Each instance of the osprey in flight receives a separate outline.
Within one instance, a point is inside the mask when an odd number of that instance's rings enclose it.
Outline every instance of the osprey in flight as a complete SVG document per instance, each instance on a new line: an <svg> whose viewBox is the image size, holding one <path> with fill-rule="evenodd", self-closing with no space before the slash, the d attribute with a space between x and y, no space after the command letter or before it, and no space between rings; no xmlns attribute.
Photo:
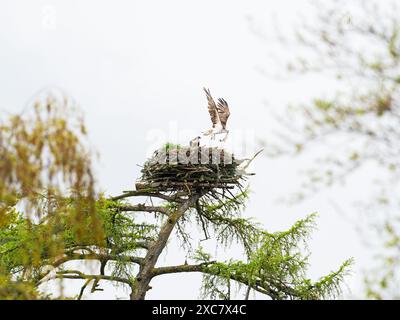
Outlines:
<svg viewBox="0 0 400 320"><path fill-rule="evenodd" d="M212 123L212 128L203 133L203 135L207 136L211 135L211 139L214 140L216 135L225 133L225 137L219 141L226 141L228 136L229 130L226 129L227 121L230 115L230 112L228 104L224 99L220 98L218 99L218 103L216 104L211 95L209 89L203 88L206 94L208 103L208 109Z"/></svg>

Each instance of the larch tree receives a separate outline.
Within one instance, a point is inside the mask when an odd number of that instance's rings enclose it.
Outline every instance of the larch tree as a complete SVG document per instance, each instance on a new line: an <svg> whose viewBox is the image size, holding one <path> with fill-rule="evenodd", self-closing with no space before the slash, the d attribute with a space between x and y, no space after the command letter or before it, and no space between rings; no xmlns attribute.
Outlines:
<svg viewBox="0 0 400 320"><path fill-rule="evenodd" d="M228 299L232 298L231 287L235 284L242 288L243 298L249 299L254 291L270 299L319 299L336 297L341 291L341 283L352 261L345 261L338 269L315 282L307 278L308 257L306 242L315 225L313 214L298 222L287 231L270 233L251 219L242 217L241 213L248 197L248 189L239 183L229 185L232 181L210 183L208 174L214 169L218 169L218 178L224 169L236 180L232 167L222 165L185 167L185 183L178 188L162 188L163 184L147 186L109 197L96 191L95 180L91 166L92 161L86 143L86 128L73 100L52 94L38 99L33 108L20 115L8 115L3 119L0 129L0 151L2 158L0 166L0 299L82 299L86 293L102 290L102 284L107 281L129 288L131 300L144 300L154 278L164 275L187 273L203 273L201 297L216 299ZM207 239L214 239L216 244L227 248L236 243L243 249L243 260L218 261L200 246L194 246L191 238L195 229ZM83 282L81 289L74 297L57 296L41 290L41 285L50 281L59 281L64 286L77 279ZM189 260L175 265L162 265L158 259L166 249L172 237L177 239ZM70 269L67 264L72 261L97 261L96 271L89 273L84 268ZM187 182L187 171L201 173L202 181ZM166 164L159 167L169 178L177 167ZM143 176L149 175L146 164L143 169ZM181 173L173 173L176 178Z"/></svg>

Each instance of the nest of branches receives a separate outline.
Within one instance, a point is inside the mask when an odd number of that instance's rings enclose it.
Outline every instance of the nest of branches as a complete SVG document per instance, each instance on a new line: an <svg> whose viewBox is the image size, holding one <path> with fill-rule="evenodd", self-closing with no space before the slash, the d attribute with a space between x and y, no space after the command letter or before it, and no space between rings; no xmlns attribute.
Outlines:
<svg viewBox="0 0 400 320"><path fill-rule="evenodd" d="M223 149L207 147L185 147L176 146L157 150L152 157L145 162L141 171L142 175L140 179L136 184L136 190L151 189L156 189L159 191L186 191L212 189L218 188L223 189L234 189L236 186L241 187L241 183L246 177L237 169L242 161L235 159L233 154Z"/></svg>

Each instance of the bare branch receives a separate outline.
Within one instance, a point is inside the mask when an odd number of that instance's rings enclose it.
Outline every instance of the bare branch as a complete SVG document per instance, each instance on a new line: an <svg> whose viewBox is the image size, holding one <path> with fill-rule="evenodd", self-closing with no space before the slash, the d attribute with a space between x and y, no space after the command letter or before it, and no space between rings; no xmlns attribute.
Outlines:
<svg viewBox="0 0 400 320"><path fill-rule="evenodd" d="M180 265L163 267L155 268L152 273L152 277L168 274L182 273L189 272L199 272L216 276L219 275L207 267L217 262L215 261L211 261L209 262L193 265ZM258 280L254 285L250 285L248 279L244 277L232 274L229 277L230 279L240 283L249 287L261 293L269 296L274 299L278 296L274 289L265 286L265 284L261 284ZM289 292L295 295L295 291L290 288L286 286L284 289Z"/></svg>
<svg viewBox="0 0 400 320"><path fill-rule="evenodd" d="M117 282L124 283L130 286L132 286L132 282L129 280L121 277L102 275L88 275L81 272L77 270L66 270L62 271L58 271L54 278L61 279L86 279L91 281L92 280L104 280Z"/></svg>
<svg viewBox="0 0 400 320"><path fill-rule="evenodd" d="M168 211L166 208L158 206L147 206L143 204L139 204L137 205L121 205L114 207L117 209L122 212L128 212L132 211L137 212L151 212L149 213L156 212L161 213L165 215L168 215Z"/></svg>
<svg viewBox="0 0 400 320"><path fill-rule="evenodd" d="M84 291L89 284L92 280L93 279L87 279L83 286L82 286L78 297L77 300L81 300L83 295Z"/></svg>
<svg viewBox="0 0 400 320"><path fill-rule="evenodd" d="M155 277L161 275L175 273L196 272L205 272L206 270L205 266L206 267L212 264L216 263L216 261L212 261L208 262L194 265L183 264L183 265L170 266L154 268L152 272L152 277Z"/></svg>
<svg viewBox="0 0 400 320"><path fill-rule="evenodd" d="M150 191L141 190L139 191L131 190L133 191L124 191L123 194L113 197L110 198L110 200L116 201L131 197L134 197L141 196L158 198L160 199L172 202L182 202L185 200L179 197L187 195L187 193L178 193L171 196L162 193Z"/></svg>
<svg viewBox="0 0 400 320"><path fill-rule="evenodd" d="M132 256L128 256L116 254L83 254L71 253L73 254L68 254L60 258L59 258L52 262L48 261L47 265L54 267L52 268L57 268L69 261L78 260L98 260L104 263L108 261L121 261L121 260L141 265L143 264L144 260L143 258ZM50 278L46 278L52 270L49 270L44 273L39 275L38 278L39 280L35 282L37 286L52 279Z"/></svg>

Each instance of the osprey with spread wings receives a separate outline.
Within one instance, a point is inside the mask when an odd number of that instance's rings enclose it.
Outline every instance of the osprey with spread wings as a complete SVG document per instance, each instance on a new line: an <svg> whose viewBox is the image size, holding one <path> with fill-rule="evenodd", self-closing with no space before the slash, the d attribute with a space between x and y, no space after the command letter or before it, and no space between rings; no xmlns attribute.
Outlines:
<svg viewBox="0 0 400 320"><path fill-rule="evenodd" d="M206 94L208 103L208 109L210 116L212 124L212 128L202 133L205 137L211 135L211 139L214 140L216 135L225 133L225 137L219 141L226 141L226 140L230 131L226 129L227 122L230 115L230 112L228 104L224 99L220 98L218 99L218 103L216 104L210 93L209 89L203 88Z"/></svg>

